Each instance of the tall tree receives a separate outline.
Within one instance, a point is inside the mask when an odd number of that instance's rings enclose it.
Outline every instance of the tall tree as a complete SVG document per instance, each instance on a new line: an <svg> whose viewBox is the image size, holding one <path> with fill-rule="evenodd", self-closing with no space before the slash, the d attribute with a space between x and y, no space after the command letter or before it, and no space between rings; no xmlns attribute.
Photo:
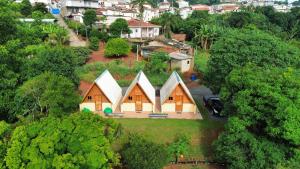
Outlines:
<svg viewBox="0 0 300 169"><path fill-rule="evenodd" d="M57 75L53 73L46 72L27 81L16 91L15 101L16 103L16 112L22 116L26 116L30 115L34 119L36 115L46 116L50 114L60 117L73 111L78 107L79 101L79 97L75 90L75 87L71 81L65 77Z"/></svg>
<svg viewBox="0 0 300 169"><path fill-rule="evenodd" d="M298 72L290 68L275 68L258 67L253 64L248 64L241 68L237 68L232 71L226 79L225 87L221 91L221 95L225 103L225 113L231 116L224 132L215 144L215 154L218 161L226 163L229 168L276 168L279 166L284 166L287 168L300 168L300 163L294 163L294 160L299 159L300 131L300 77Z"/></svg>
<svg viewBox="0 0 300 169"><path fill-rule="evenodd" d="M193 41L203 49L206 50L210 49L210 48L214 42L215 41L216 41L219 36L221 36L222 31L220 27L219 29L219 26L213 25L201 25L201 28L195 32L195 38L194 36Z"/></svg>
<svg viewBox="0 0 300 169"><path fill-rule="evenodd" d="M24 78L28 79L35 76L40 74L46 71L50 71L55 73L58 75L62 75L72 80L74 84L78 85L79 81L79 80L75 73L75 69L78 65L78 57L71 48L64 47L60 46L56 46L51 48L48 47L44 49L39 51L33 56L25 62L22 73L24 77Z"/></svg>
<svg viewBox="0 0 300 169"><path fill-rule="evenodd" d="M122 33L130 33L131 30L129 29L128 24L126 20L122 18L119 18L117 19L111 24L109 28L110 34L116 37L120 37Z"/></svg>
<svg viewBox="0 0 300 169"><path fill-rule="evenodd" d="M220 88L225 82L225 77L229 74L231 70L238 67L243 66L249 62L253 62L259 66L270 66L285 67L292 66L299 67L300 57L300 52L298 48L288 44L277 38L269 34L256 30L240 29L242 30L230 30L222 35L213 45L211 49L211 54L210 58L208 62L208 70L206 78L211 88L217 93L219 92Z"/></svg>
<svg viewBox="0 0 300 169"><path fill-rule="evenodd" d="M83 18L83 23L85 24L86 28L86 36L88 39L87 26L90 26L90 29L92 29L92 25L98 20L97 18L96 11L91 9L89 9L85 11Z"/></svg>

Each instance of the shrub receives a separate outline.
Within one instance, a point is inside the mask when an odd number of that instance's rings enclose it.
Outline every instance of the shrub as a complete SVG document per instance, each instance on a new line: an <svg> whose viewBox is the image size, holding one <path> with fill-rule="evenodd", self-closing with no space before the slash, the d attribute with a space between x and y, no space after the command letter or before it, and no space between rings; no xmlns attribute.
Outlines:
<svg viewBox="0 0 300 169"><path fill-rule="evenodd" d="M124 164L128 167L126 168L135 169L160 169L164 167L168 162L169 157L166 149L164 145L156 144L147 140L140 136L135 135L131 135L130 137L129 135L129 142L125 145L124 149L121 153L122 156L124 160Z"/></svg>
<svg viewBox="0 0 300 169"><path fill-rule="evenodd" d="M89 48L95 51L99 49L99 41L98 37L91 37L90 39L90 43Z"/></svg>
<svg viewBox="0 0 300 169"><path fill-rule="evenodd" d="M124 56L126 55L130 52L131 48L127 41L121 38L112 38L114 39L109 39L106 46L105 51L105 53L104 53L106 57L120 56Z"/></svg>
<svg viewBox="0 0 300 169"><path fill-rule="evenodd" d="M93 51L86 47L73 47L72 49L76 55L77 56L76 58L77 62L76 60L78 66L84 65L86 62L89 56L89 54Z"/></svg>

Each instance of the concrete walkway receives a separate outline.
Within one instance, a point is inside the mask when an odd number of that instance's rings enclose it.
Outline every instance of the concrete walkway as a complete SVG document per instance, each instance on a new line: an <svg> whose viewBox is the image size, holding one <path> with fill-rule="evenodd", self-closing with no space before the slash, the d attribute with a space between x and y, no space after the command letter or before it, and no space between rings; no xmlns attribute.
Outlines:
<svg viewBox="0 0 300 169"><path fill-rule="evenodd" d="M62 27L64 27L68 32L69 36L70 46L75 47L85 47L86 45L86 41L80 40L73 30L70 29L67 25L63 19L61 15L54 15L54 16L58 21L57 23Z"/></svg>

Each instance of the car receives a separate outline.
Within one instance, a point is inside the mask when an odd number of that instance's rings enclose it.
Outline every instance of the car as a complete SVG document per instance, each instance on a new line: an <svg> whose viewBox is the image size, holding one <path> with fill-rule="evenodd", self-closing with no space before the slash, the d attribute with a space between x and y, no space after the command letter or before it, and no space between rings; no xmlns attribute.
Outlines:
<svg viewBox="0 0 300 169"><path fill-rule="evenodd" d="M212 95L208 96L204 96L203 99L204 106L208 109L215 115L222 116L221 112L223 109L224 108L223 103L222 103L220 98L218 97L220 96L215 95Z"/></svg>

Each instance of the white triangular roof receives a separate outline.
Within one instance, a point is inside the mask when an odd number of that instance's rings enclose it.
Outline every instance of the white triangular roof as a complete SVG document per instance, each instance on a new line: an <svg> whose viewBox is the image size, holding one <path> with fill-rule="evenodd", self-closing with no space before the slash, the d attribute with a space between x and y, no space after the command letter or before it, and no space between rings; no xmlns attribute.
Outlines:
<svg viewBox="0 0 300 169"><path fill-rule="evenodd" d="M108 70L106 70L95 80L95 84L99 87L106 97L110 100L112 104L116 104L122 96L122 90L121 88L113 77Z"/></svg>
<svg viewBox="0 0 300 169"><path fill-rule="evenodd" d="M143 72L144 71L140 71L136 76L134 80L132 82L128 88L123 98L123 101L127 98L129 94L136 84L140 84L139 85L150 100L154 105L155 101L155 90L154 88L146 76Z"/></svg>
<svg viewBox="0 0 300 169"><path fill-rule="evenodd" d="M180 77L177 72L174 71L170 76L169 79L168 79L160 90L161 105L162 104L163 104L167 98L171 95L172 91L175 89L178 84L180 84L185 92L194 104L195 102L191 94L181 78Z"/></svg>

